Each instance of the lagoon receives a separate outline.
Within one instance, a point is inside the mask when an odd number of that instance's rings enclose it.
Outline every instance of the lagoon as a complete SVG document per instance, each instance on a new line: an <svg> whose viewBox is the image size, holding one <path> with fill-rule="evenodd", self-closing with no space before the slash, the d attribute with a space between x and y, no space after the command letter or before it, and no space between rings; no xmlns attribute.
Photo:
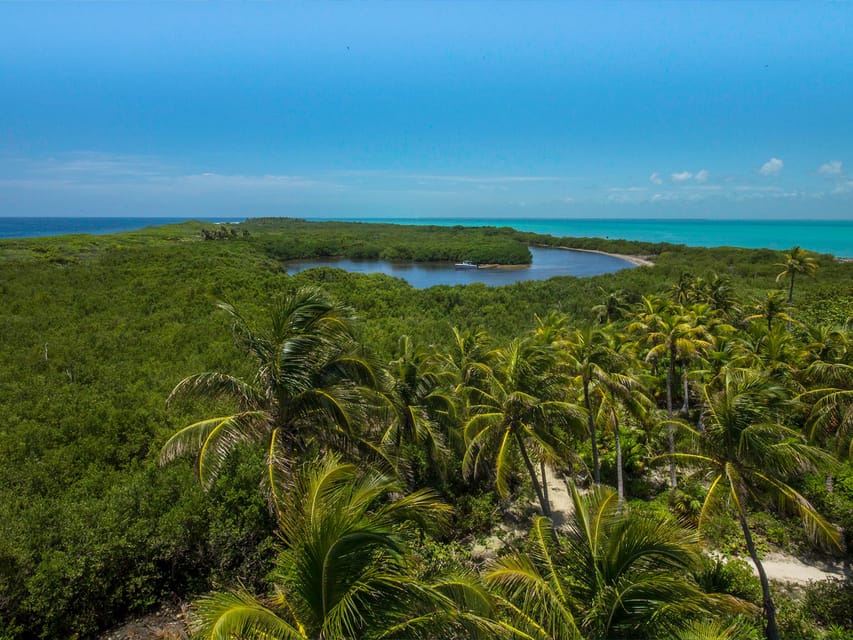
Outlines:
<svg viewBox="0 0 853 640"><path fill-rule="evenodd" d="M529 266L514 268L486 268L458 270L450 263L389 262L381 260L370 260L338 259L334 258L286 261L287 273L294 274L314 267L332 267L359 273L380 273L404 279L415 288L422 289L437 285L464 285L480 282L488 286L501 286L527 280L544 280L557 276L570 276L583 277L610 273L635 266L622 258L604 254L570 250L529 247L534 260Z"/></svg>

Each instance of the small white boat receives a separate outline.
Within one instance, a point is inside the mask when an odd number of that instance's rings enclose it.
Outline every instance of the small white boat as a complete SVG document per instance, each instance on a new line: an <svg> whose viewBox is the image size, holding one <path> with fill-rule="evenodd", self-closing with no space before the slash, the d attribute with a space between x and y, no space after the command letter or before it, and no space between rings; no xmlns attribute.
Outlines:
<svg viewBox="0 0 853 640"><path fill-rule="evenodd" d="M478 269L478 264L472 262L465 259L462 263L456 263L454 266L455 269Z"/></svg>

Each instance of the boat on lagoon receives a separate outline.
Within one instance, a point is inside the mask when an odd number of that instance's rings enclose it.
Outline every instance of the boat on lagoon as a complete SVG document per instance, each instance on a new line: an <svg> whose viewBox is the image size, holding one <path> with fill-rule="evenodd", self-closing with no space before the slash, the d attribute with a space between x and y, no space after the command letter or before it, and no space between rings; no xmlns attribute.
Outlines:
<svg viewBox="0 0 853 640"><path fill-rule="evenodd" d="M454 264L454 268L462 270L469 269L478 269L480 265L467 260L463 260L463 262Z"/></svg>

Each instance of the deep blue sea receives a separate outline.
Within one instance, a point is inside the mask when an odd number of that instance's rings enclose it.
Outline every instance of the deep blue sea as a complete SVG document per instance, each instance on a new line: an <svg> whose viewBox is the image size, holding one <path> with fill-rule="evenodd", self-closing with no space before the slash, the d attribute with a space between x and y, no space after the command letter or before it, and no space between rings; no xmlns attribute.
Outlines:
<svg viewBox="0 0 853 640"><path fill-rule="evenodd" d="M76 234L87 234L102 235L141 229L145 227L177 223L191 219L184 217L67 217L0 217L0 238L18 238ZM239 222L243 219L226 219L218 218L191 218L213 223L224 222Z"/></svg>
<svg viewBox="0 0 853 640"><path fill-rule="evenodd" d="M805 220L760 220L582 219L565 220L526 218L503 219L443 218L364 218L334 218L345 221L474 226L509 226L520 230L568 237L596 237L682 244L693 246L732 246L750 248L767 248L781 250L799 246L808 250L853 259L853 221ZM183 221L188 218L26 218L0 217L0 238L29 237L77 233L106 234ZM204 218L208 222L235 222L239 219Z"/></svg>

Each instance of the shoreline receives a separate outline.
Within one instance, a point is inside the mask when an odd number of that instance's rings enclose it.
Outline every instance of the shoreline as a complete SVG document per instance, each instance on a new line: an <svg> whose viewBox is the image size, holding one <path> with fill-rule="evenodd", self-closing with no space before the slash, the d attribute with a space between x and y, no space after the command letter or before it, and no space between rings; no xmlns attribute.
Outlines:
<svg viewBox="0 0 853 640"><path fill-rule="evenodd" d="M555 248L564 250L599 254L620 259L630 263L636 266L654 266L654 262L647 256L627 254L612 253L600 250L575 248L567 246L539 245L531 245L542 248Z"/></svg>
<svg viewBox="0 0 853 640"><path fill-rule="evenodd" d="M566 246L561 246L534 244L537 248L593 253L623 260L635 266L654 266L654 262L650 260L648 256L625 254L611 253L600 250L575 248ZM501 270L516 270L529 268L532 264L514 264L510 265L493 263L486 263L478 266L478 269Z"/></svg>
<svg viewBox="0 0 853 640"><path fill-rule="evenodd" d="M647 256L611 253L600 250L574 248L561 246L560 249L592 253L608 256L624 260L636 266L654 266L654 262L650 260Z"/></svg>

